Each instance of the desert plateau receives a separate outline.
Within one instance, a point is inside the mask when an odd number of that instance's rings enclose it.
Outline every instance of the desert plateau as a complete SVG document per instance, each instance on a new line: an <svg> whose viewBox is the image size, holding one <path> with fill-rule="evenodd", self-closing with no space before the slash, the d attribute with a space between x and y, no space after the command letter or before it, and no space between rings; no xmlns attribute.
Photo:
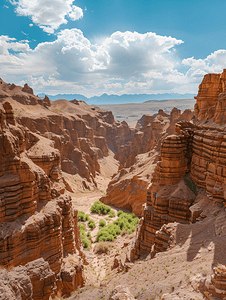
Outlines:
<svg viewBox="0 0 226 300"><path fill-rule="evenodd" d="M58 300L62 299L101 300L157 299L170 300L226 299L226 109L226 69L221 73L209 73L203 77L195 100L181 102L184 110L174 107L170 110L159 108L157 113L143 115L133 127L125 121L116 121L112 112L77 100L69 101L62 99L51 102L47 96L42 99L34 95L33 89L27 84L20 86L0 80L0 300Z"/></svg>

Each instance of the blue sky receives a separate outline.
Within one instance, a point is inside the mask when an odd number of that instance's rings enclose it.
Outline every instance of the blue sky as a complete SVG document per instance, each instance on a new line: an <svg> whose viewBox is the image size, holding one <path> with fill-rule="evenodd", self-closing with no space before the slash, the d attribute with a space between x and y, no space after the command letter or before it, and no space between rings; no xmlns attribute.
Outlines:
<svg viewBox="0 0 226 300"><path fill-rule="evenodd" d="M221 72L226 66L226 29L225 22L226 1L190 0L191 1L163 0L156 1L148 0L133 1L131 0L99 1L89 0L2 0L0 6L0 77L7 82L13 82L20 85L26 82L34 88L35 93L44 92L48 94L69 93L79 93L88 96L100 95L104 93L120 95L126 93L131 94L182 93L197 93L198 87L204 74L211 72Z"/></svg>

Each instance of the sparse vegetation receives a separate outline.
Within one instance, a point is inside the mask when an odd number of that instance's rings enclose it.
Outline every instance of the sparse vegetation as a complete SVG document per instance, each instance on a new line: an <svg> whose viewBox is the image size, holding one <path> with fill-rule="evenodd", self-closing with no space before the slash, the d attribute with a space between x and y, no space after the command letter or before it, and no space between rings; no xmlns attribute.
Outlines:
<svg viewBox="0 0 226 300"><path fill-rule="evenodd" d="M115 217L115 212L112 210L110 210L109 213L108 213L111 218Z"/></svg>
<svg viewBox="0 0 226 300"><path fill-rule="evenodd" d="M91 241L92 237L90 232L89 231L87 234L87 236Z"/></svg>
<svg viewBox="0 0 226 300"><path fill-rule="evenodd" d="M118 212L119 218L113 222L113 224L110 224L103 228L99 230L96 241L113 241L122 231L123 229L123 234L128 233L130 234L136 229L137 225L139 219L133 214L127 213L125 213L121 211L121 213Z"/></svg>
<svg viewBox="0 0 226 300"><path fill-rule="evenodd" d="M88 223L88 226L92 229L96 228L95 227L95 223L94 220L90 219Z"/></svg>
<svg viewBox="0 0 226 300"><path fill-rule="evenodd" d="M105 227L106 225L106 221L102 219L100 219L99 222L99 227Z"/></svg>
<svg viewBox="0 0 226 300"><path fill-rule="evenodd" d="M83 221L84 222L89 220L89 215L84 213L83 211L78 211L78 213L79 221Z"/></svg>
<svg viewBox="0 0 226 300"><path fill-rule="evenodd" d="M90 209L92 213L105 214L109 213L111 210L110 206L108 206L99 201L95 201L93 205L91 207L91 209Z"/></svg>
<svg viewBox="0 0 226 300"><path fill-rule="evenodd" d="M90 210L91 210L92 213L98 213L99 215L102 214L106 214L108 213L110 217L115 217L115 213L112 209L111 211L111 207L102 203L101 201L95 201L93 205L92 205Z"/></svg>
<svg viewBox="0 0 226 300"><path fill-rule="evenodd" d="M84 248L88 248L89 249L91 244L87 239L85 233L85 225L84 225L80 223L78 223L80 231L80 233L83 245Z"/></svg>
<svg viewBox="0 0 226 300"><path fill-rule="evenodd" d="M95 246L94 251L94 252L99 254L106 253L109 251L109 244L104 242L102 243L101 243Z"/></svg>

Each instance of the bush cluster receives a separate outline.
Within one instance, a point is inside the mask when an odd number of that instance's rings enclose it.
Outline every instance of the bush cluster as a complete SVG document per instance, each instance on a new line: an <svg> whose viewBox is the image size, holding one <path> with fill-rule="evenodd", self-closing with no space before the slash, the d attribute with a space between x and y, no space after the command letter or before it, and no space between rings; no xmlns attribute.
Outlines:
<svg viewBox="0 0 226 300"><path fill-rule="evenodd" d="M78 213L79 221L83 221L84 222L89 220L89 215L84 213L83 211L78 211Z"/></svg>
<svg viewBox="0 0 226 300"><path fill-rule="evenodd" d="M125 213L121 211L119 211L117 215L118 215L117 221L116 219L113 223L120 227L121 231L123 228L125 232L126 231L130 234L134 231L135 231L139 220L140 219L133 214L131 213Z"/></svg>
<svg viewBox="0 0 226 300"><path fill-rule="evenodd" d="M91 210L92 213L105 214L107 214L108 213L110 217L115 217L115 212L111 210L111 207L102 203L101 201L95 201L90 210Z"/></svg>
<svg viewBox="0 0 226 300"><path fill-rule="evenodd" d="M119 210L118 214L118 218L113 223L106 226L99 230L96 241L112 241L122 232L124 233L122 234L128 233L130 234L136 229L139 218L137 217L133 214L129 213L125 213Z"/></svg>
<svg viewBox="0 0 226 300"><path fill-rule="evenodd" d="M83 245L84 248L88 248L89 249L91 244L87 239L85 233L85 225L84 225L80 223L78 223L80 231L80 233Z"/></svg>
<svg viewBox="0 0 226 300"><path fill-rule="evenodd" d="M88 231L87 236L91 241L92 239L92 237L90 232L89 233Z"/></svg>
<svg viewBox="0 0 226 300"><path fill-rule="evenodd" d="M106 225L106 221L102 219L100 219L99 222L99 227L105 227Z"/></svg>
<svg viewBox="0 0 226 300"><path fill-rule="evenodd" d="M94 220L90 219L88 222L88 226L92 229L96 228L95 227L95 223Z"/></svg>
<svg viewBox="0 0 226 300"><path fill-rule="evenodd" d="M110 210L109 213L108 213L111 218L115 217L115 212L112 210Z"/></svg>

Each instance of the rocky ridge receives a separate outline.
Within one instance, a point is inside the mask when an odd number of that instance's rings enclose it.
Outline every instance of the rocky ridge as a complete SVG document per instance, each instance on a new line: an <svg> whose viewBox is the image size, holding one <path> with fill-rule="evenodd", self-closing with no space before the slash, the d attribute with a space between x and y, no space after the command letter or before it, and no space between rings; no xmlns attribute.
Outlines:
<svg viewBox="0 0 226 300"><path fill-rule="evenodd" d="M84 255L81 248L80 235L77 224L78 220L77 213L72 207L72 202L70 196L63 195L65 191L65 186L60 167L60 154L58 150L52 147L52 142L32 132L27 128L18 124L14 117L14 112L10 102L3 102L0 106L0 118L1 122L0 133L0 146L1 150L0 171L0 247L1 282L1 293L5 295L5 299L49 299L50 295L64 294L65 279L63 275L63 268L69 254L77 257L77 262L74 266L71 278L75 282L72 287L75 289L83 284L82 266L84 262Z"/></svg>
<svg viewBox="0 0 226 300"><path fill-rule="evenodd" d="M6 83L0 79L0 240L1 292L7 299L47 299L63 295L68 296L73 291L84 285L84 265L86 261L81 244L78 223L77 211L72 207L72 200L66 191L73 192L74 184L72 188L65 178L69 178L66 174L73 175L77 174L80 190L95 189L97 185L96 178L101 172L101 166L99 160L115 152L120 145L132 140L133 132L126 123L115 122L112 113L88 106L85 102L75 100L70 102L63 100L56 101L52 104L48 97L41 99L33 94L33 90L26 84L22 87Z"/></svg>
<svg viewBox="0 0 226 300"><path fill-rule="evenodd" d="M59 155L62 171L72 174L78 174L85 179L84 188L88 187L92 188L96 186L95 176L100 172L100 167L98 159L108 156L110 151L116 152L118 147L132 140L134 130L129 127L126 122L115 122L111 112L104 111L96 107L91 107L82 101L74 100L70 102L66 100L59 100L52 102L46 96L43 100L33 94L33 90L26 84L23 88L12 84L8 84L0 79L0 96L1 102L6 102L11 103L15 111L15 118L18 123L28 128L32 132L42 136L52 141L52 146L59 151ZM36 163L40 159L36 155Z"/></svg>
<svg viewBox="0 0 226 300"><path fill-rule="evenodd" d="M174 108L169 115L160 110L156 116L144 115L140 121L138 122L137 129L131 142L128 142L125 146L121 146L116 152L115 157L121 162L120 171L112 179L108 186L106 196L101 198L101 201L106 204L129 210L136 214L137 216L141 216L142 206L146 201L148 186L151 182L153 174L156 164L159 160L159 155L161 143L169 135L175 132L176 127L175 124L181 120L191 120L193 116L192 111L188 110L182 112L178 109ZM171 156L168 160L168 168L174 167L174 163L180 157L176 157L170 164ZM166 156L169 148L165 148ZM178 150L172 149L173 152ZM168 175L171 177L172 173Z"/></svg>
<svg viewBox="0 0 226 300"><path fill-rule="evenodd" d="M136 259L150 252L153 257L158 251L165 251L170 248L172 223L188 224L197 220L200 216L205 218L200 207L192 205L197 197L200 188L204 189L208 198L215 203L225 203L226 198L225 187L225 146L226 138L225 134L224 107L225 96L224 87L226 70L221 74L211 74L205 75L203 81L200 85L195 108L195 119L188 121L181 121L176 126L176 134L166 137L161 145L161 157L155 168L148 190L146 203L143 208L142 217L138 225L136 240L131 250L131 258ZM213 274L210 281L207 280L204 286L200 283L200 289L204 290L208 299L212 299L211 295L217 296L222 300L225 294L224 277L225 269L224 265L219 266L213 269ZM167 297L163 299L172 299Z"/></svg>

